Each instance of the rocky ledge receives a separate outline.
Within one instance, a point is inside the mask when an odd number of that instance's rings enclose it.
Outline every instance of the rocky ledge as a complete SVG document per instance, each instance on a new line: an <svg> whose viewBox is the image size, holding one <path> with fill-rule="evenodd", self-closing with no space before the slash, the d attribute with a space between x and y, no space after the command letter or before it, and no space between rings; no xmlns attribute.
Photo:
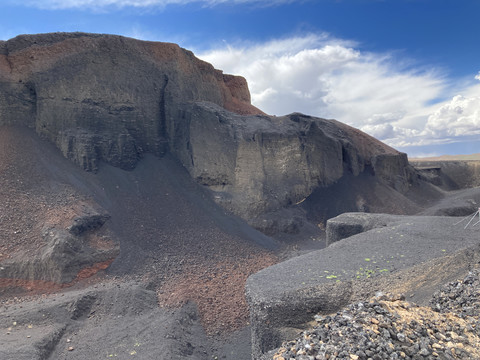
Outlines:
<svg viewBox="0 0 480 360"><path fill-rule="evenodd" d="M343 123L296 113L284 116L268 116L251 104L246 79L222 73L175 44L147 42L117 36L76 33L23 35L0 44L0 198L6 206L0 215L1 281L52 281L63 284L109 266L108 272L122 275L141 275L166 285L173 280L182 292L191 294L192 277L178 280L177 274L204 274L197 282L199 307L214 302L227 315L232 313L224 309L241 308L241 325L246 311L240 294L223 296L238 302L225 304L211 295L232 285L229 276L207 277L211 270L239 269L234 277L241 283L253 270L277 261L268 250L277 249L278 242L250 228L233 213L270 236L286 231L296 241L304 235L318 236L327 219L348 211L406 214L420 212L428 201L441 199L443 192L428 182L435 176L415 170L408 162L406 155ZM256 360L288 339L320 312L334 312L354 301L363 301L379 289L403 286L409 293L424 294L432 287L432 279L443 281L478 261L479 253L474 230L457 231L451 217L406 217L387 215L359 215L351 221L342 220L335 230L334 221L328 226L330 247L264 269L247 280L247 294L251 309L253 356ZM62 313L59 327L51 328L50 318L36 320L49 331L46 338L42 329L35 334L38 344L25 350L25 358L64 357L65 351L55 347L67 332L75 334L78 321L109 310L109 306L95 308L95 303L112 295L79 293L61 308L74 308L74 315ZM92 358L91 339L103 348L108 341L115 345L122 335L109 339L85 336L85 353L76 352L79 358ZM172 345L172 351L186 348L188 352L174 355L181 359L191 356L205 357L205 350L198 354L190 341ZM159 320L152 324L150 353L176 358L157 347ZM147 309L158 306L154 291L147 289ZM6 354L15 353L24 338L22 332ZM150 314L135 325L143 334L144 323ZM425 275L411 277L410 268ZM116 354L114 346L105 356ZM471 198L458 198L459 204Z"/></svg>
<svg viewBox="0 0 480 360"><path fill-rule="evenodd" d="M133 169L142 153L148 152L161 155L167 150L170 136L175 136L172 120L178 118L182 110L181 104L190 101L208 101L235 112L245 114L258 114L263 113L250 104L250 95L244 78L224 74L209 64L198 59L190 52L175 44L141 41L119 36L78 33L53 33L55 34L23 35L0 44L0 124L26 125L35 128L38 134L48 139L59 147L65 156L87 170L96 171L101 160L125 169Z"/></svg>
<svg viewBox="0 0 480 360"><path fill-rule="evenodd" d="M299 114L278 117L268 116L251 104L249 91L245 78L225 74L176 44L142 41L119 36L78 33L55 33L51 34L23 35L0 43L0 125L20 125L34 128L37 134L55 144L66 157L87 171L96 172L102 162L128 170L135 168L142 157L148 153L161 157L168 153L178 159L196 181L212 190L215 200L226 209L248 221L251 225L271 235L280 232L296 233L307 220L315 226L344 211L390 211L392 203L400 204L391 211L404 214L416 210L416 205L406 197L417 177L406 156L358 130L336 121L321 119ZM342 188L332 189L334 185L345 183L358 190L325 212L325 188L328 194L343 193ZM379 191L385 194L381 198L373 194Z"/></svg>
<svg viewBox="0 0 480 360"><path fill-rule="evenodd" d="M468 273L462 280L448 283L432 296L431 307L417 305L411 302L405 301L405 295L395 296L379 293L368 301L361 301L350 305L333 315L315 315L315 327L302 333L301 336L292 341L286 342L269 358L277 360L295 359L306 360L346 359L350 360L415 359L480 359L480 303L479 294L480 290L479 269L477 268Z"/></svg>
<svg viewBox="0 0 480 360"><path fill-rule="evenodd" d="M360 224L368 223L371 229L335 242L326 248L297 257L265 269L249 277L247 281L247 297L251 312L253 358L258 359L273 349L278 348L282 342L295 337L299 330L306 327L316 313L331 314L356 301L364 301L379 291L401 292L410 295L409 300L421 302L440 285L454 279L475 265L480 255L477 237L478 229L456 225L458 217L398 216L375 214L358 214ZM332 220L339 223L343 217L349 225L356 214L344 214Z"/></svg>
<svg viewBox="0 0 480 360"><path fill-rule="evenodd" d="M8 259L2 261L0 268L0 279L11 279L11 285L22 284L22 280L33 280L52 281L59 284L65 284L73 281L84 273L90 271L90 275L109 266L118 255L120 250L118 243L112 240L112 234L108 226L102 227L110 217L106 212L101 213L83 203L83 207L71 210L71 222L62 227L61 224L52 222L45 224L41 232L43 246L30 256L25 256L24 249L10 255Z"/></svg>

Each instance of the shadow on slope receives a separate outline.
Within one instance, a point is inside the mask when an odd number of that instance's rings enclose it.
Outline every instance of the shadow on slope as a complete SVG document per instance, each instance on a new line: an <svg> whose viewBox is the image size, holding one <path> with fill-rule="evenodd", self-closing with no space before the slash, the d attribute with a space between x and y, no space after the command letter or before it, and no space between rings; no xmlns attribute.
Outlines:
<svg viewBox="0 0 480 360"><path fill-rule="evenodd" d="M401 214L413 214L421 210L420 205L409 198L409 194L404 195L384 183L366 171L356 176L348 174L341 178L338 182L327 188L320 188L314 191L300 206L306 211L308 220L317 223L321 223L325 225L327 220L345 212L359 212L378 213ZM417 186L425 186L425 184L420 184Z"/></svg>
<svg viewBox="0 0 480 360"><path fill-rule="evenodd" d="M110 268L110 272L121 275L158 269L165 274L170 267L174 273L179 272L177 266L195 261L217 261L237 257L247 256L262 249L275 250L278 246L274 240L253 229L241 220L228 214L212 200L210 194L191 179L185 169L169 156L159 159L147 154L133 171L126 171L106 165L102 166L95 179L96 186L102 188L102 192L94 197L112 215L111 224L121 241L121 252Z"/></svg>
<svg viewBox="0 0 480 360"><path fill-rule="evenodd" d="M200 314L202 322L214 332L235 329L247 323L248 311L244 298L244 284L248 275L276 262L276 258L272 251L278 248L277 242L253 229L241 220L227 213L214 203L207 191L193 181L183 167L169 156L160 159L147 155L133 171L126 171L103 164L97 174L86 173L66 159L50 144L42 140L30 129L4 126L0 130L0 170L1 182L0 199L5 206L0 216L0 262L14 260L19 264L25 264L33 256L48 245L42 232L47 225L68 233L78 217L78 209L92 208L109 216L99 229L88 229L75 241L84 241L88 245L105 246L101 241L119 244L120 253L106 271L107 275L138 277L151 284L151 289L158 289L159 296L168 293L169 302L164 306L180 306L193 299L205 313ZM19 285L44 292L45 283L38 280L50 280L51 270L48 266L39 266L35 272L11 273L5 274L11 279L3 279L0 283L5 288L1 291L8 296L11 286ZM73 278L86 275L81 269L93 264L84 263L71 271ZM199 278L189 287L191 273Z"/></svg>

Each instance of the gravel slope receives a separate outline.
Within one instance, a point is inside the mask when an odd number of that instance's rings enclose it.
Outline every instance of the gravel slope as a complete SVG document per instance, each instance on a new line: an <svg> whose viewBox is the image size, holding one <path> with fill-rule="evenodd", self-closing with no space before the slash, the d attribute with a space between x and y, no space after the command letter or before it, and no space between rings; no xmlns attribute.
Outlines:
<svg viewBox="0 0 480 360"><path fill-rule="evenodd" d="M189 331L199 335L205 352L187 354L182 357L202 358L222 347L224 336L245 327L248 321L248 312L244 292L244 284L249 275L277 261L274 251L279 248L277 242L253 229L237 218L231 216L215 204L208 193L191 180L184 168L168 156L160 160L147 154L134 171L125 171L103 164L97 174L88 173L71 164L54 147L38 138L30 129L3 126L0 130L0 202L7 205L0 214L0 252L5 259L14 257L21 262L44 246L40 228L53 217L59 224L70 216L68 210L86 201L108 212L110 218L106 223L115 242L120 245L120 254L107 270L96 269L97 275L88 281L103 283L113 278L119 283L133 279L149 289L154 296L156 305L161 304L165 310L157 310L140 321L130 319L128 328L105 311L98 319L112 326L93 326L83 321L81 334L88 339L104 339L92 342L90 352L69 352L60 356L96 359L92 349L114 348L122 342L123 333L142 332L148 318L152 316L171 319L170 324L175 322L170 313L184 312L185 307L194 312L196 319L182 327L186 336L179 330L171 343L179 343L173 347L180 348ZM11 312L26 306L36 308L38 299L33 297L30 302L28 296L36 294L40 296L60 291L67 296L70 289L43 281L12 281L0 279L1 322L3 335L7 332ZM173 358L159 348L149 347L147 352L152 359L162 353L165 359ZM31 347L27 346L25 358L46 358ZM79 278L66 286L79 289L89 284ZM132 300L117 293L117 302L128 307ZM243 352L250 353L250 343L243 338L239 340ZM20 342L12 342L12 350L24 345ZM58 337L63 341L66 335L62 332ZM69 321L66 314L61 324ZM59 330L45 329L46 333ZM193 300L197 305L192 308Z"/></svg>
<svg viewBox="0 0 480 360"><path fill-rule="evenodd" d="M254 230L216 205L208 193L192 181L184 169L171 157L160 159L146 155L134 171L125 171L102 164L98 174L86 173L70 163L51 145L41 140L30 130L3 126L0 130L0 200L4 206L0 215L0 261L14 257L27 258L43 246L40 231L44 224L53 221L60 226L76 207L86 203L99 207L111 215L106 225L112 238L120 245L121 253L107 270L91 269L66 287L39 281L19 281L13 284L0 278L0 357L7 359L79 359L130 358L134 355L143 359L204 359L215 357L230 359L246 359L250 357L248 314L243 288L248 276L279 261L277 255L288 257L276 241ZM399 222L394 236L400 240L398 249L390 249L398 258L394 269L407 268L421 261L410 246L421 233L419 225ZM423 250L433 257L451 251L447 242L444 247L434 240L442 235L442 231L436 224L449 218L432 218L432 236ZM360 263L350 263L357 270L366 257L385 262L374 246L357 252ZM339 266L334 276L344 276ZM470 242L471 236L458 241ZM293 271L288 274L294 278L297 272ZM338 250L349 243L343 241ZM453 243L451 250L459 248ZM267 281L265 291L271 286Z"/></svg>

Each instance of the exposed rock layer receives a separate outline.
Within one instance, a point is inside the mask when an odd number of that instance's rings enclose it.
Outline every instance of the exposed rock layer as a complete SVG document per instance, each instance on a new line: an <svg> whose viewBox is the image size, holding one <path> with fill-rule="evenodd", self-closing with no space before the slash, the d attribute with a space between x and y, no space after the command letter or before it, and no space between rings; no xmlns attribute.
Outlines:
<svg viewBox="0 0 480 360"><path fill-rule="evenodd" d="M355 178L363 173L373 176L390 190L404 194L408 191L414 175L406 156L365 134L342 123L296 114L281 117L267 116L251 105L249 91L244 78L224 74L175 44L148 42L117 36L76 33L20 36L6 42L0 42L0 124L20 124L35 128L38 134L56 144L63 154L86 170L96 171L101 160L124 170L134 168L144 153L152 153L160 157L170 151L186 167L192 177L215 192L217 202L261 229L274 233L279 230L295 232L299 222L273 226L265 215L300 203L320 188L325 188L348 176ZM365 210L364 200L359 199L358 211ZM333 215L346 210L342 205ZM371 204L370 211L376 211L375 204ZM316 222L326 220L313 217ZM302 209L308 213L311 206Z"/></svg>
<svg viewBox="0 0 480 360"><path fill-rule="evenodd" d="M394 199L395 212L409 212L416 207L407 197L417 179L405 156L359 131L335 121L294 114L282 117L269 117L251 105L245 79L222 73L175 45L144 42L113 36L78 34L49 34L34 36L22 36L0 44L0 125L22 125L30 127L57 146L65 156L87 170L96 171L102 161L123 169L133 169L144 154L167 155L160 162L147 155L133 172L105 166L86 184L111 215L111 219L101 211L62 220L73 220L42 232L47 252L51 243L63 247L58 253L67 254L70 249L81 251L98 250L81 243L83 237L112 228L121 240L122 253L110 270L120 274L132 272L132 264L139 265L142 275L147 267L164 275L172 261L176 265L203 255L205 263L224 258L227 253L233 258L249 251L223 251L231 244L250 237L266 245L271 240L236 222L205 200L207 194L185 180L176 169L177 158L195 180L212 190L216 201L256 226L274 233L277 226L288 232L297 232L304 215L314 223L323 219L320 209L330 209L334 197L344 199L326 217L345 211L345 201L356 210L371 211L386 208L377 198ZM317 254L266 271L251 278L248 289L253 313L255 352L265 352L281 339L280 332L308 319L304 311L312 311L320 298L324 310L332 310L356 296L352 281L332 282L341 272L340 256L327 256L324 264ZM0 213L0 225L19 235L10 222L19 211L18 201L38 204L37 219L43 219L45 204L32 197L33 184L28 188L13 176L7 176L12 188L21 190L21 197L11 198L3 182L0 194L9 200L8 218ZM348 266L344 274L355 276L355 272L379 247L372 239L369 247L347 244L348 252L337 243L324 252L339 250ZM60 167L52 172L74 187L82 187L81 175ZM69 281L85 264L77 263L68 271L61 269L47 277L57 281ZM72 321L87 315L95 297L89 294L75 302L74 309L86 307L88 312L74 310ZM45 279L44 273L11 267L5 276ZM63 184L47 178L45 199L49 200ZM412 265L419 259L414 250L411 258L397 257L399 267ZM53 155L39 164L29 164L27 170L52 166ZM69 328L61 325L50 337L57 342ZM271 272L283 273L281 288L269 277ZM282 213L285 218L275 224L269 215ZM94 261L103 261L104 250L99 248ZM19 165L12 160L7 170L16 170ZM117 254L118 248L113 247L108 254L109 259ZM336 276L324 275L332 269L338 269ZM411 243L418 236L407 232ZM450 248L436 244L438 252ZM286 313L298 316L297 320L285 317ZM283 279L290 279L292 286L286 286ZM293 212L300 220L288 219ZM68 186L69 196L78 199ZM37 182L39 177L31 176L30 182ZM319 283L312 272L323 279ZM35 223L35 237L40 234ZM397 239L396 246L407 239ZM396 229L392 236L401 236Z"/></svg>
<svg viewBox="0 0 480 360"><path fill-rule="evenodd" d="M96 170L100 159L126 169L134 167L142 153L149 152L160 155L167 150L173 120L178 117L183 102L202 100L212 102L238 113L262 113L250 104L250 97L245 79L224 74L210 65L194 57L192 53L174 44L147 42L116 36L72 33L20 36L0 44L0 124L24 124L36 128L37 132L56 144L66 156L87 170Z"/></svg>
<svg viewBox="0 0 480 360"><path fill-rule="evenodd" d="M318 188L328 187L347 175L357 176L365 172L374 175L388 185L401 192L407 192L412 171L409 167L406 155L398 152L363 133L337 121L316 118L296 113L282 117L262 116L241 116L233 114L213 104L204 102L191 105L183 117L176 122L177 126L189 135L178 137L173 150L195 179L215 192L217 201L233 212L248 219L302 202Z"/></svg>
<svg viewBox="0 0 480 360"><path fill-rule="evenodd" d="M94 214L82 214L76 217L67 230L57 225L45 225L41 233L44 245L37 253L26 260L24 254L20 253L1 263L0 272L0 279L16 279L52 281L58 283L69 283L76 279L82 270L100 265L105 268L119 255L119 244L112 241L110 232L104 229L100 234L96 233L110 216L104 214L100 214L91 209Z"/></svg>

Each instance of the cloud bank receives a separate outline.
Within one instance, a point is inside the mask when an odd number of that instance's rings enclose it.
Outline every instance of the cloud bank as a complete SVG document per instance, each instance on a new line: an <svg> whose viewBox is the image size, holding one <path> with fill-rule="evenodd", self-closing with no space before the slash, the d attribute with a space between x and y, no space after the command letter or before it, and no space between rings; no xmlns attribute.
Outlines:
<svg viewBox="0 0 480 360"><path fill-rule="evenodd" d="M449 102L441 106L439 109L429 116L426 126L426 133L429 133L439 138L448 138L457 137L476 136L480 135L480 97L465 97L461 95L457 95Z"/></svg>
<svg viewBox="0 0 480 360"><path fill-rule="evenodd" d="M23 3L24 6L31 6L44 9L79 9L83 8L92 9L102 9L114 7L120 8L129 7L141 8L156 7L164 7L168 5L184 5L193 3L200 4L207 6L212 6L229 3L230 4L241 4L252 3L263 5L272 5L290 3L296 0L25 0Z"/></svg>
<svg viewBox="0 0 480 360"><path fill-rule="evenodd" d="M226 72L245 76L249 84L253 103L267 113L281 115L297 111L325 118L334 118L358 128L395 147L413 146L462 141L480 132L480 97L472 96L480 87L476 84L461 90L462 94L449 94L451 79L446 78L440 69L426 69L409 60L402 60L401 52L385 54L362 52L356 43L333 38L326 34L312 34L310 35L250 44L225 44L220 48L196 54ZM439 103L438 99L452 99ZM480 79L480 73L475 76Z"/></svg>

